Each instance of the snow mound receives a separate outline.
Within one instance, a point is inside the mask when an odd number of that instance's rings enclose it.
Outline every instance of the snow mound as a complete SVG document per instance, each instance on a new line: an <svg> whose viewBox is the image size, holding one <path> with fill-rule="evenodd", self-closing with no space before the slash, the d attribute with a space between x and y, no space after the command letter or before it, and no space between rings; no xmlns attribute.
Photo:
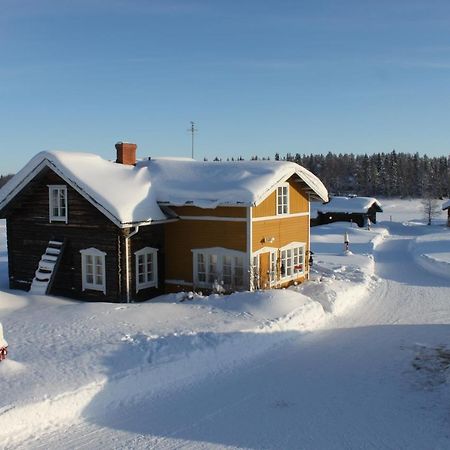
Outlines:
<svg viewBox="0 0 450 450"><path fill-rule="evenodd" d="M425 270L432 273L445 278L450 279L450 233L446 230L440 233L430 234L418 237L410 242L409 249L417 263Z"/></svg>

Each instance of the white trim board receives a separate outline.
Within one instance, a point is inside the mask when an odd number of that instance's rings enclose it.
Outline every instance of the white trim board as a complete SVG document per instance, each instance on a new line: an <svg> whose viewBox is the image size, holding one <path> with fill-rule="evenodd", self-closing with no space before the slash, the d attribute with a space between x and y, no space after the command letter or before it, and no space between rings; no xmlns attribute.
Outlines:
<svg viewBox="0 0 450 450"><path fill-rule="evenodd" d="M257 217L252 219L254 223L255 222L271 220L279 219L282 220L282 219L298 217L309 216L309 212L303 212L301 213L286 214L271 216Z"/></svg>
<svg viewBox="0 0 450 450"><path fill-rule="evenodd" d="M254 290L253 282L250 278L250 270L253 264L253 254L252 256L253 245L252 238L253 240L252 213L252 207L247 207L246 230L246 240L247 238L246 247L247 259L246 266L246 270L247 276L245 281L250 291Z"/></svg>
<svg viewBox="0 0 450 450"><path fill-rule="evenodd" d="M235 222L246 222L247 219L245 218L223 217L219 216L179 216L180 219L185 220L196 221L194 220L201 221L216 221Z"/></svg>

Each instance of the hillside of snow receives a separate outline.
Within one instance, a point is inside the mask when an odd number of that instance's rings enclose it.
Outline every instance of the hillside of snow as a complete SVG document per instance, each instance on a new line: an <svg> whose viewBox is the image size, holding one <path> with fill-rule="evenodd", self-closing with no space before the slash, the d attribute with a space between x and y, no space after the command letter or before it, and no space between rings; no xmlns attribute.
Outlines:
<svg viewBox="0 0 450 450"><path fill-rule="evenodd" d="M7 260L4 222L0 222L0 317L10 349L9 359L0 363L2 394L0 398L0 442L7 448L316 448L450 448L447 407L449 398L450 332L450 280L436 268L444 261L450 261L450 230L444 226L444 217L429 227L423 223L417 201L385 200L378 222L370 231L343 222L312 228L312 248L315 254L311 281L289 289L212 296L174 294L135 304L84 303L55 297L35 296L7 289ZM349 236L350 252L344 252L344 232ZM427 264L420 264L421 255L428 255Z"/></svg>

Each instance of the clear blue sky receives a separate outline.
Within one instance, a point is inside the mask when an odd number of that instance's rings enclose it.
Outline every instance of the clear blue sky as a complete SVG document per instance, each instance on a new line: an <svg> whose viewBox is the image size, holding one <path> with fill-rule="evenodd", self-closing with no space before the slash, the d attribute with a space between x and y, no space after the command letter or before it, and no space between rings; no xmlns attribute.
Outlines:
<svg viewBox="0 0 450 450"><path fill-rule="evenodd" d="M450 152L450 2L446 0L311 1L93 0L0 0L0 87L1 173L16 171L40 150L57 149L92 151L108 158L115 157L114 143L120 139L138 143L138 155L190 155L189 120L195 121L198 127L196 157L268 155L290 152L343 152L368 153L393 150L443 155Z"/></svg>

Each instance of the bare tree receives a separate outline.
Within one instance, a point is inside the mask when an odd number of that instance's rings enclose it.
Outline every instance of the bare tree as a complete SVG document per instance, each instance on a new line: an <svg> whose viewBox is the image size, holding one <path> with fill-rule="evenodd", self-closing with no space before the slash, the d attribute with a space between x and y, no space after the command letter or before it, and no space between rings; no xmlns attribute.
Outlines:
<svg viewBox="0 0 450 450"><path fill-rule="evenodd" d="M421 201L423 210L424 217L427 221L427 225L431 225L432 221L432 219L438 217L440 214L440 204L438 200L431 197L426 197Z"/></svg>

